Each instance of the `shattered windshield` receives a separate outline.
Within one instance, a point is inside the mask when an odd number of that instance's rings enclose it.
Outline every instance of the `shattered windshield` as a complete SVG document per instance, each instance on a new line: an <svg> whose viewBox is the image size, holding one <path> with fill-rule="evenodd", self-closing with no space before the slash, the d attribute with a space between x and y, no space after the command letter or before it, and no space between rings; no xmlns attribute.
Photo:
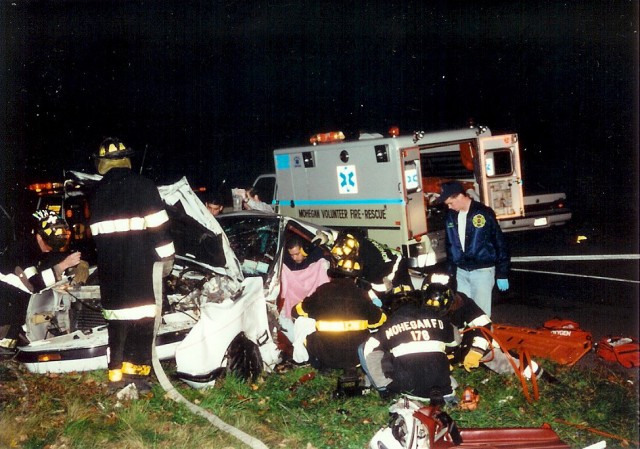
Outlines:
<svg viewBox="0 0 640 449"><path fill-rule="evenodd" d="M223 216L217 217L220 224L228 237L231 247L241 264L244 276L264 276L269 272L277 257L280 219L275 215L253 216L237 215L239 216Z"/></svg>

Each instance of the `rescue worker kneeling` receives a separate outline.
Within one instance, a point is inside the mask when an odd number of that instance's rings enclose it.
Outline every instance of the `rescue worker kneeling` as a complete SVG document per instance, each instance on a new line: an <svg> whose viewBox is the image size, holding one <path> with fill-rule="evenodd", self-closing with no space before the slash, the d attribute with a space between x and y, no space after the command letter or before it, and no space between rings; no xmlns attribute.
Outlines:
<svg viewBox="0 0 640 449"><path fill-rule="evenodd" d="M451 298L443 297L440 302L426 302L421 300L421 295L409 286L402 286L394 289L394 302L397 306L386 323L361 346L359 353L362 367L373 386L384 396L391 393L401 393L428 399L433 405L443 404L445 399L454 398L453 389L456 385L454 380L450 377L450 364L446 353L447 347L455 344L453 329L446 315Z"/></svg>
<svg viewBox="0 0 640 449"><path fill-rule="evenodd" d="M358 346L368 338L371 329L379 328L386 320L386 316L381 309L374 305L364 290L357 287L355 281L361 270L360 262L355 251L354 253L339 260L331 260L331 267L328 271L330 282L320 285L312 294L296 305L292 312L292 317L296 319L296 326L299 321L310 318L315 320L315 330L306 336L305 346L308 353L309 363L318 370L331 369L355 370L358 364Z"/></svg>
<svg viewBox="0 0 640 449"><path fill-rule="evenodd" d="M522 368L517 357L511 357L501 349L498 343L491 338L490 334L492 322L488 315L470 298L463 293L455 292L455 280L447 274L434 273L425 279L421 288L422 300L426 302L434 302L447 298L449 305L446 310L446 317L454 327L454 334L457 344L448 354L453 365L462 365L467 372L477 368L481 365L499 374L514 374L514 365L521 371L525 378L530 379L532 374L552 382L557 380L545 371L532 359L527 367Z"/></svg>

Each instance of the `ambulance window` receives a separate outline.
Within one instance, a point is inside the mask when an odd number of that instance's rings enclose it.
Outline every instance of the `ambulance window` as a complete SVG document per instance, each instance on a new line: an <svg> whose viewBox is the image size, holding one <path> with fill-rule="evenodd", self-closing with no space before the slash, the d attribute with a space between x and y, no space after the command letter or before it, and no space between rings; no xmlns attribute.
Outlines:
<svg viewBox="0 0 640 449"><path fill-rule="evenodd" d="M315 163L313 153L311 152L302 152L305 169L306 168L311 168L315 167Z"/></svg>
<svg viewBox="0 0 640 449"><path fill-rule="evenodd" d="M419 173L420 173L418 165L420 161L414 160L410 161L405 161L404 165L405 183L406 188L408 194L414 193L420 190L421 184Z"/></svg>
<svg viewBox="0 0 640 449"><path fill-rule="evenodd" d="M512 155L511 150L507 148L490 151L486 155L485 167L487 176L492 177L510 175L513 171L511 155Z"/></svg>
<svg viewBox="0 0 640 449"><path fill-rule="evenodd" d="M387 162L389 161L388 150L388 145L376 145L374 148L375 153L376 157L376 161L379 163L383 162Z"/></svg>
<svg viewBox="0 0 640 449"><path fill-rule="evenodd" d="M472 174L462 163L459 150L454 151L450 151L433 153L421 152L422 169L425 177L442 177L456 179L460 179L469 178Z"/></svg>

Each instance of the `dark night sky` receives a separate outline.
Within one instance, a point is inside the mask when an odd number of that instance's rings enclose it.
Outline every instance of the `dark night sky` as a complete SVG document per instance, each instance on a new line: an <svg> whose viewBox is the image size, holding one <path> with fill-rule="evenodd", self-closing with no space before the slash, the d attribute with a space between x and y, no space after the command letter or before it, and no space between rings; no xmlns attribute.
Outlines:
<svg viewBox="0 0 640 449"><path fill-rule="evenodd" d="M469 116L494 130L520 133L525 171L525 190L565 190L580 213L605 216L612 207L625 210L637 223L638 209L638 0L563 2L507 1L365 1L361 2L274 0L260 2L224 1L0 1L0 61L3 107L1 135L3 202L11 204L15 187L27 176L61 175L63 169L91 169L89 157L103 137L115 134L141 153L146 148L145 173L162 184L186 174L192 183L213 186L224 178L231 184L247 183L258 173L272 169L271 149L278 146L300 144L313 132L332 129L382 131L394 124L408 132L464 126ZM621 204L615 206L602 200L612 193Z"/></svg>

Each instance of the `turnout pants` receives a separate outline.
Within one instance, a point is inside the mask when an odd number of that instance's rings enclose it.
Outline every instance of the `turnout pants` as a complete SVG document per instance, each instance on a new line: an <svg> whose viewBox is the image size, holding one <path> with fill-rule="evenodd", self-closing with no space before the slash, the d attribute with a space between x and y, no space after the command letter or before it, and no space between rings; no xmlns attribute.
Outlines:
<svg viewBox="0 0 640 449"><path fill-rule="evenodd" d="M121 369L123 362L128 362L134 365L151 365L154 324L154 318L145 318L136 320L108 320L108 327L109 346L108 363L108 370L114 370Z"/></svg>

